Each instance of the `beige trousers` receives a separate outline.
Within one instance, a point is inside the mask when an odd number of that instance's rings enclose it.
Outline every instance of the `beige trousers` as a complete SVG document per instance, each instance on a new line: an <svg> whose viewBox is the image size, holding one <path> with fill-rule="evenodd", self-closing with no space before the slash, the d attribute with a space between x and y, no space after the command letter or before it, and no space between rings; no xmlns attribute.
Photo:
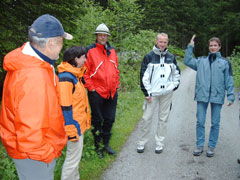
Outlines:
<svg viewBox="0 0 240 180"><path fill-rule="evenodd" d="M81 159L83 147L83 135L79 136L79 141L77 142L71 142L69 139L67 145L66 155L62 170L61 180L78 180L80 179L79 170L79 163Z"/></svg>
<svg viewBox="0 0 240 180"><path fill-rule="evenodd" d="M149 138L149 134L151 130L153 118L153 116L158 115L157 128L155 135L155 137L156 145L163 146L163 141L164 141L167 130L167 123L170 111L170 108L172 100L172 96L173 92L169 92L171 93L165 95L159 96L153 96L151 102L145 101L143 107L144 112L141 123L141 131L140 138L138 144L139 145L143 145L143 146L147 143Z"/></svg>

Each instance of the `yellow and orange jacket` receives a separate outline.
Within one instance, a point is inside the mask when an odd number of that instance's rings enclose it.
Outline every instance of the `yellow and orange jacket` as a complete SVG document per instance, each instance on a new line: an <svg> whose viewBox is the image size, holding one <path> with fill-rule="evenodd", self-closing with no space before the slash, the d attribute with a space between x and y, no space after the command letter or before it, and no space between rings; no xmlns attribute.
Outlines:
<svg viewBox="0 0 240 180"><path fill-rule="evenodd" d="M58 87L60 102L62 109L65 121L65 130L67 134L69 140L72 141L78 140L79 136L81 136L85 131L91 127L91 121L90 112L87 94L84 86L82 82L82 78L87 68L84 66L81 68L77 68L66 62L62 62L57 68L59 73L58 75L59 79Z"/></svg>
<svg viewBox="0 0 240 180"><path fill-rule="evenodd" d="M39 161L49 163L54 159L61 155L61 151L64 147L67 141L67 137L64 128L64 120L57 94L57 88L56 83L58 79L55 74L53 66L41 59L31 47L29 43L25 43L22 47L16 49L6 55L4 59L4 68L7 72L4 84L0 120L0 133L2 141L8 153L12 158L19 159L24 159L28 158Z"/></svg>

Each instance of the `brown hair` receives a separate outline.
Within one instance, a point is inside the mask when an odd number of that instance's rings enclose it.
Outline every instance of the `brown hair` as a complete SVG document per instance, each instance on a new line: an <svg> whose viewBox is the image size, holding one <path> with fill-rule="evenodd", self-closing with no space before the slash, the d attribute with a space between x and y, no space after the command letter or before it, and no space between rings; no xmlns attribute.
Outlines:
<svg viewBox="0 0 240 180"><path fill-rule="evenodd" d="M67 48L64 53L63 56L63 60L64 62L68 62L70 64L75 67L77 66L77 64L75 60L76 57L80 58L82 55L86 55L86 51L85 48L84 48L80 46L72 46L68 48Z"/></svg>
<svg viewBox="0 0 240 180"><path fill-rule="evenodd" d="M221 48L221 42L219 38L217 37L211 37L213 38L209 39L209 45L211 41L216 41Z"/></svg>

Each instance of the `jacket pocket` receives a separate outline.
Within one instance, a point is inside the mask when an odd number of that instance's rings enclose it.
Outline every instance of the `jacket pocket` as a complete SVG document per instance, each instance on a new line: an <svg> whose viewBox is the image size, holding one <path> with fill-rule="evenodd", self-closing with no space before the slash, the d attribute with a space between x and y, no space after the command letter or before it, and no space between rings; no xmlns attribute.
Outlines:
<svg viewBox="0 0 240 180"><path fill-rule="evenodd" d="M225 90L222 88L218 88L217 91L217 96L218 96L222 99L224 99L225 95Z"/></svg>

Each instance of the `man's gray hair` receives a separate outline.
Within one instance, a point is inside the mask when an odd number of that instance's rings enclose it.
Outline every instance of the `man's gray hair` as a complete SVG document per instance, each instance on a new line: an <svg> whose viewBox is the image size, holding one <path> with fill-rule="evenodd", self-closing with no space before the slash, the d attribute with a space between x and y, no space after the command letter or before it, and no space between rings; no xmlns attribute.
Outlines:
<svg viewBox="0 0 240 180"><path fill-rule="evenodd" d="M30 43L37 46L41 48L45 48L45 47L47 43L50 38L40 38L38 37L36 32L34 28L30 27L29 30L28 35Z"/></svg>
<svg viewBox="0 0 240 180"><path fill-rule="evenodd" d="M33 36L29 35L29 39L30 43L36 45L41 48L45 48L47 43L48 42L50 38L38 38L37 36Z"/></svg>
<svg viewBox="0 0 240 180"><path fill-rule="evenodd" d="M158 33L156 38L157 40L159 36L163 36L168 37L168 34L163 32L159 33Z"/></svg>

